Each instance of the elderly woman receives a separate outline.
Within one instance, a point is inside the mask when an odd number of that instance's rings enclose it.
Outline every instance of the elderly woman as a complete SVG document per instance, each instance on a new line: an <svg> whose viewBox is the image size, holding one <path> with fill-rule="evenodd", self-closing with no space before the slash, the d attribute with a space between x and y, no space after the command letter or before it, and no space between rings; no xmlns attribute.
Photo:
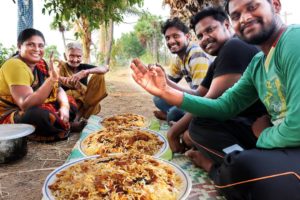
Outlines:
<svg viewBox="0 0 300 200"><path fill-rule="evenodd" d="M43 58L45 41L43 34L39 31L34 29L26 29L19 34L17 43L18 51L17 55L7 60L0 69L0 124L17 123L25 123L34 125L36 129L34 133L30 136L31 139L41 141L51 141L68 138L70 130L70 122L75 116L76 104L70 104L67 96L63 89L58 86L59 75L53 65L53 59L51 55L49 70Z"/></svg>
<svg viewBox="0 0 300 200"><path fill-rule="evenodd" d="M107 94L104 75L110 70L107 66L96 66L83 63L82 64L83 52L81 43L72 42L67 44L66 49L66 62L60 62L60 76L59 81L62 86L65 90L67 94L75 99L78 106L78 111L75 122L81 121L79 123L83 122L91 116L99 113L101 109L100 102L103 99L107 96Z"/></svg>

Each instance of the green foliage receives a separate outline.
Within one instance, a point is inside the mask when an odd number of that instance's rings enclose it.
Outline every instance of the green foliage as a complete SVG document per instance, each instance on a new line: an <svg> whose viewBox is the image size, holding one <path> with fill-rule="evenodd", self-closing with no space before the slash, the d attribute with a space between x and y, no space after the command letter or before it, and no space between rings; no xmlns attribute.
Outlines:
<svg viewBox="0 0 300 200"><path fill-rule="evenodd" d="M150 64L151 63L155 63L153 57L153 55L148 51L146 51L145 54L143 54L140 58L142 62Z"/></svg>
<svg viewBox="0 0 300 200"><path fill-rule="evenodd" d="M134 28L134 31L126 34L123 34L120 39L116 41L117 42L113 45L112 54L112 61L118 65L124 65L128 66L128 62L135 57L140 57L144 62L149 63L156 63L161 57L165 58L165 54L161 52L162 42L162 35L160 32L160 28L162 21L160 16L153 15L149 13L144 13L139 19L137 23Z"/></svg>
<svg viewBox="0 0 300 200"><path fill-rule="evenodd" d="M141 43L145 46L147 45L147 42L151 42L153 38L157 38L157 39L161 45L162 37L162 36L160 32L161 29L160 29L162 21L161 17L159 16L153 15L149 13L147 13L141 17L138 21L134 28L135 32Z"/></svg>
<svg viewBox="0 0 300 200"><path fill-rule="evenodd" d="M51 46L47 46L45 49L44 59L47 61L49 61L51 53L53 52L53 55L55 59L59 59L60 57L59 50L58 52L57 46L53 45L49 45Z"/></svg>
<svg viewBox="0 0 300 200"><path fill-rule="evenodd" d="M167 51L168 52L162 51L160 51L159 54L159 62L157 62L153 56L153 53L148 50L143 54L143 55L139 57L144 63L153 64L158 63L162 65L169 65L171 61L172 57L171 59L171 54Z"/></svg>
<svg viewBox="0 0 300 200"><path fill-rule="evenodd" d="M145 50L139 41L135 33L132 32L130 33L123 34L123 35L120 40L119 40L122 46L122 50L123 52L126 57L131 58L138 57L144 54Z"/></svg>
<svg viewBox="0 0 300 200"><path fill-rule="evenodd" d="M42 11L44 14L48 11L48 14L55 13L55 23L57 24L65 22L74 22L82 17L87 19L89 22L89 26L90 30L98 29L100 24L104 23L107 24L111 20L115 22L119 22L123 20L123 15L126 10L127 9L135 5L142 6L143 0L44 0L44 7Z"/></svg>
<svg viewBox="0 0 300 200"><path fill-rule="evenodd" d="M66 24L76 24L76 28L75 38L81 38L83 45L84 60L89 62L90 53L89 49L92 42L90 36L93 30L99 29L100 25L107 25L111 22L121 22L123 19L123 15L127 13L134 13L137 11L131 8L135 5L142 6L144 0L44 0L44 8L42 9L43 15L47 12L50 16L50 13L55 14L55 18L53 24L52 22L52 27L59 28L61 34L67 28Z"/></svg>
<svg viewBox="0 0 300 200"><path fill-rule="evenodd" d="M73 28L73 24L69 22L64 22L56 21L55 19L51 22L50 27L50 28L54 30L57 29L61 32L68 31L72 30L70 29Z"/></svg>
<svg viewBox="0 0 300 200"><path fill-rule="evenodd" d="M4 62L15 53L16 53L17 49L14 45L8 48L4 47L2 43L0 43L0 68Z"/></svg>
<svg viewBox="0 0 300 200"><path fill-rule="evenodd" d="M117 61L117 65L123 65L125 64L133 58L138 57L139 57L145 53L145 49L141 44L138 39L135 33L133 32L128 33L122 34L121 38L117 40L115 44L113 45L112 54L112 58L115 64Z"/></svg>
<svg viewBox="0 0 300 200"><path fill-rule="evenodd" d="M141 17L134 28L136 34L139 39L139 40L143 46L147 48L147 50L150 54L148 55L151 55L154 62L158 62L160 61L159 56L160 58L160 48L162 45L162 34L160 33L162 20L160 16L153 15L149 13L147 13Z"/></svg>

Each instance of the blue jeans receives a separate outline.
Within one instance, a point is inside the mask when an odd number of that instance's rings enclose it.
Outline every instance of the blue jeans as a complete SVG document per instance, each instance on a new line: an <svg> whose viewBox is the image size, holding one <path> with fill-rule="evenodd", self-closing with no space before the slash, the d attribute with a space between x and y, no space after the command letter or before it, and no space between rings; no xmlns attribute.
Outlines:
<svg viewBox="0 0 300 200"><path fill-rule="evenodd" d="M175 122L182 118L185 113L184 111L175 106L173 106L169 104L164 100L158 97L154 96L153 99L153 101L156 107L160 110L166 113L167 113L167 120L168 122L172 121L176 121Z"/></svg>

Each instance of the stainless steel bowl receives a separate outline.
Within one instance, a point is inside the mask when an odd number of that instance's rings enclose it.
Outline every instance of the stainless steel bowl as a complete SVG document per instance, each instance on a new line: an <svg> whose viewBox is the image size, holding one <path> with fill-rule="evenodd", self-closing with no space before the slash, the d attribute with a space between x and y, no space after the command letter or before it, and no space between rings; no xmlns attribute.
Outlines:
<svg viewBox="0 0 300 200"><path fill-rule="evenodd" d="M32 125L24 124L0 124L0 163L5 163L19 159L25 156L27 152L27 140L26 136L32 133L35 129Z"/></svg>

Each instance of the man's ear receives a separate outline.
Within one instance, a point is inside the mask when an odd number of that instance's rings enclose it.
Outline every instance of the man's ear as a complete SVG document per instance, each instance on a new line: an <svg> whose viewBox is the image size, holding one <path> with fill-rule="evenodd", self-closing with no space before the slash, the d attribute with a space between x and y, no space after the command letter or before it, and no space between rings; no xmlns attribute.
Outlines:
<svg viewBox="0 0 300 200"><path fill-rule="evenodd" d="M189 32L185 34L186 37L189 41L191 38L191 34Z"/></svg>
<svg viewBox="0 0 300 200"><path fill-rule="evenodd" d="M276 14L280 14L281 8L281 4L280 0L272 0L272 5Z"/></svg>
<svg viewBox="0 0 300 200"><path fill-rule="evenodd" d="M227 30L231 30L231 24L229 20L225 19L223 23L223 24Z"/></svg>

